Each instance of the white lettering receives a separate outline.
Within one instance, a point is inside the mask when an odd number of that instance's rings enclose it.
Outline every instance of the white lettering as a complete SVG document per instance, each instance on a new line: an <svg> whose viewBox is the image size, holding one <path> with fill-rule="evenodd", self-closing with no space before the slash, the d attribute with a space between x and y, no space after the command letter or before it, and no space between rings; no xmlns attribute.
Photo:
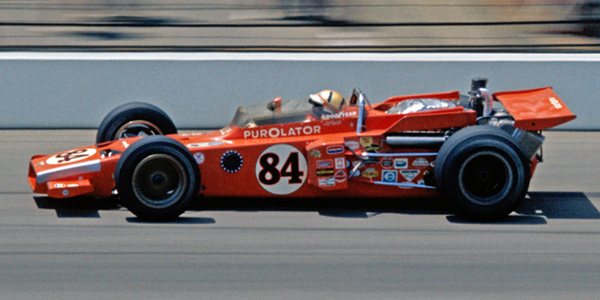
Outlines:
<svg viewBox="0 0 600 300"><path fill-rule="evenodd" d="M280 133L278 128L272 128L268 130L269 137L274 138L275 138L279 137Z"/></svg>
<svg viewBox="0 0 600 300"><path fill-rule="evenodd" d="M552 97L550 98L549 99L550 103L557 109L561 109L562 107L562 106L558 100L556 98Z"/></svg>
<svg viewBox="0 0 600 300"><path fill-rule="evenodd" d="M273 138L294 136L320 134L321 132L321 126L305 126L303 127L291 127L286 130L285 128L254 129L256 130L248 129L244 131L243 135L244 139L251 138L255 139L260 138Z"/></svg>
<svg viewBox="0 0 600 300"><path fill-rule="evenodd" d="M353 116L357 115L357 112L355 111L351 111L353 112L341 112L333 114L327 114L322 116L322 119L325 120L341 118Z"/></svg>

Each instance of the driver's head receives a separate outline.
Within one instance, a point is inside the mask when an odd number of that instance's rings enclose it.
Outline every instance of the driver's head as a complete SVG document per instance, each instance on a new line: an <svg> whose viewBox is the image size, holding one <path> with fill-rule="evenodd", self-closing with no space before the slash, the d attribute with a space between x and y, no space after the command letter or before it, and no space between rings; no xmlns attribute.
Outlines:
<svg viewBox="0 0 600 300"><path fill-rule="evenodd" d="M324 90L318 93L310 95L309 101L314 105L322 106L326 103L338 109L342 109L345 103L343 96L339 93L335 91L331 90Z"/></svg>

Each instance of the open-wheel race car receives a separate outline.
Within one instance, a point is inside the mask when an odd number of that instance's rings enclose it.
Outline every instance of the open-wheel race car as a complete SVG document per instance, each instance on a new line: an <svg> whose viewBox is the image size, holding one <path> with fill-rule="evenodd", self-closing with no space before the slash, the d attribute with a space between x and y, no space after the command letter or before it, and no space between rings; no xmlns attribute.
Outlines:
<svg viewBox="0 0 600 300"><path fill-rule="evenodd" d="M274 197L291 200L295 198L383 198L401 202L403 198L442 197L448 201L461 217L478 220L491 220L505 217L513 211L526 195L531 177L541 159L542 131L576 118L551 88L491 93L485 88L486 79L474 79L468 95L460 95L458 91L418 95L392 97L379 104L371 104L360 90L355 89L350 97L344 98L336 92L327 90L310 96L308 100L284 101L278 98L268 103L238 108L232 122L224 128L210 133L179 134L171 119L160 108L144 103L130 103L117 107L106 116L98 130L96 144L55 154L33 156L30 163L28 179L33 191L54 198L64 198L80 196L99 197L118 197L122 204L141 219L159 221L177 218L194 202L211 197ZM501 107L493 107L494 100L502 103Z"/></svg>

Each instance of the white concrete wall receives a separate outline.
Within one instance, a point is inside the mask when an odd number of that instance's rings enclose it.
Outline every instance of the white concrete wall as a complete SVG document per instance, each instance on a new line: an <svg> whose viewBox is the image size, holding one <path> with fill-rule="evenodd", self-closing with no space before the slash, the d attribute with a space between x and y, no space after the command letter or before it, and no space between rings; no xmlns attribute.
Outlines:
<svg viewBox="0 0 600 300"><path fill-rule="evenodd" d="M459 90L465 94L470 88L470 79L474 77L489 77L488 89L493 92L504 90L523 89L551 86L579 118L559 128L563 129L600 130L599 106L600 84L600 54L396 54L282 53L16 53L0 53L0 128L95 128L110 110L120 104L132 101L143 101L155 104L167 112L179 128L217 128L228 124L238 106L251 103L267 102L281 95L284 100L303 98L322 89L334 89L349 95L353 87L360 87L372 102L380 102L393 95Z"/></svg>

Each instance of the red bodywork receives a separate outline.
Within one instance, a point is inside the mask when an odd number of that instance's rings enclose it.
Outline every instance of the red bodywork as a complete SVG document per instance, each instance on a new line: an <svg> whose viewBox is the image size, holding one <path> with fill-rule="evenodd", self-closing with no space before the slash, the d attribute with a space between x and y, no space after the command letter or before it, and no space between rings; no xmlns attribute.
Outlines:
<svg viewBox="0 0 600 300"><path fill-rule="evenodd" d="M337 118L291 123L242 128L232 123L223 129L207 134L178 134L169 136L187 147L196 159L201 175L201 194L210 197L234 197L241 196L264 197L438 197L436 188L425 186L426 177L432 173L438 148L401 148L385 143L386 136L392 133L437 132L477 125L475 111L457 107L405 114L387 114L386 110L407 99L430 98L455 101L461 96L455 92L393 97L372 107L365 106L366 114L363 132L357 133L359 106L346 107ZM137 142L138 137L104 143L97 146L88 146L52 155L32 156L28 178L33 191L55 198L62 198L78 196L109 197L115 190L114 173L118 160L130 144ZM536 90L505 92L494 95L516 119L515 127L527 130L542 130L576 118L550 88ZM366 152L388 154L354 169L361 159L356 157ZM238 166L225 166L223 161L227 155L240 156L242 163ZM404 187L392 183L410 183ZM532 169L537 163L537 158L533 158Z"/></svg>

